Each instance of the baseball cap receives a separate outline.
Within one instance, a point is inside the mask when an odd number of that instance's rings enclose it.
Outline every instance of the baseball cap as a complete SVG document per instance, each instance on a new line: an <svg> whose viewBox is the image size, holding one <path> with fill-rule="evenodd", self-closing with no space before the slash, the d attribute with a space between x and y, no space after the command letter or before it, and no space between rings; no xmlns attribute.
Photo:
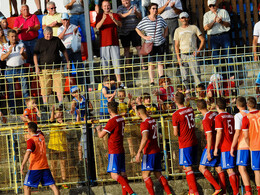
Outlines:
<svg viewBox="0 0 260 195"><path fill-rule="evenodd" d="M68 13L63 13L61 19L63 19L68 20L69 18L69 17Z"/></svg>
<svg viewBox="0 0 260 195"><path fill-rule="evenodd" d="M184 18L182 17L189 18L189 14L186 12L181 12L181 15L180 13L179 18Z"/></svg>
<svg viewBox="0 0 260 195"><path fill-rule="evenodd" d="M208 0L208 6L211 5L215 5L216 4L216 0Z"/></svg>
<svg viewBox="0 0 260 195"><path fill-rule="evenodd" d="M70 88L70 92L73 93L78 90L79 90L78 86L73 86Z"/></svg>
<svg viewBox="0 0 260 195"><path fill-rule="evenodd" d="M217 80L222 80L223 79L222 75L218 74L213 74L210 78L210 82L213 82Z"/></svg>
<svg viewBox="0 0 260 195"><path fill-rule="evenodd" d="M0 15L0 22L5 19L6 19L6 17L2 15L1 17Z"/></svg>

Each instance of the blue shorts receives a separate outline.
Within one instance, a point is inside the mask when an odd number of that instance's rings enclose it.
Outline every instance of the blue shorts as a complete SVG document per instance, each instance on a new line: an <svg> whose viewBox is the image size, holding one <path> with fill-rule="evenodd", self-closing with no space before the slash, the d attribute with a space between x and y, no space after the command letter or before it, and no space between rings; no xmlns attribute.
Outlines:
<svg viewBox="0 0 260 195"><path fill-rule="evenodd" d="M153 154L147 154L143 155L142 163L141 168L142 171L156 171L160 172L162 170L161 165L161 161L162 157L161 153L155 153Z"/></svg>
<svg viewBox="0 0 260 195"><path fill-rule="evenodd" d="M208 161L207 156L207 149L205 148L201 157L200 164L201 165L213 167L216 167L221 166L220 161L220 156L214 156L214 149L211 149L210 151L212 160L210 161Z"/></svg>
<svg viewBox="0 0 260 195"><path fill-rule="evenodd" d="M108 163L107 172L117 173L124 172L125 172L125 154L108 154Z"/></svg>
<svg viewBox="0 0 260 195"><path fill-rule="evenodd" d="M41 170L28 170L24 181L24 185L27 186L37 188L40 182L41 182L42 186L47 186L55 184L55 182L52 176L50 169L45 169Z"/></svg>
<svg viewBox="0 0 260 195"><path fill-rule="evenodd" d="M259 171L260 169L260 151L251 151L251 164L252 170L257 171Z"/></svg>
<svg viewBox="0 0 260 195"><path fill-rule="evenodd" d="M225 151L227 152L221 152L221 165L222 169L231 169L235 167L236 165L236 158L231 156L230 151Z"/></svg>
<svg viewBox="0 0 260 195"><path fill-rule="evenodd" d="M193 146L185 148L179 149L179 165L185 166L186 167L191 166L195 164L196 164L197 158L197 145Z"/></svg>
<svg viewBox="0 0 260 195"><path fill-rule="evenodd" d="M246 166L250 165L250 151L248 150L237 150L236 163L236 165L241 166Z"/></svg>

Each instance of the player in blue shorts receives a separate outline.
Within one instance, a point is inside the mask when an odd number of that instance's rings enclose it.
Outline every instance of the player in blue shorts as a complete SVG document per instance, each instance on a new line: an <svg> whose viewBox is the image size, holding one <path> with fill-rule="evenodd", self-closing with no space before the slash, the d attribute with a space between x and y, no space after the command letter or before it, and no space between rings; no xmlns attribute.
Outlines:
<svg viewBox="0 0 260 195"><path fill-rule="evenodd" d="M45 140L44 136L41 131L37 131L37 124L33 122L29 122L28 125L28 132L30 139L27 140L27 150L24 157L23 161L21 165L21 173L24 174L24 167L28 160L30 161L29 169L26 175L24 182L24 194L29 195L31 194L31 187L37 188L40 182L41 182L42 186L49 186L53 191L55 195L59 195L60 193L55 183L48 165L46 154L46 149Z"/></svg>
<svg viewBox="0 0 260 195"><path fill-rule="evenodd" d="M137 114L143 121L140 125L142 137L141 143L139 147L139 149L136 156L136 162L141 162L141 154L143 151L142 168L142 176L145 182L146 186L147 189L150 195L154 195L155 193L153 187L153 182L151 178L150 179L151 172L154 172L154 174L161 184L167 194L167 195L172 194L169 187L168 183L166 179L161 173L162 168L161 167L161 155L157 140L157 126L156 121L147 114L146 106L142 105L138 105L136 108L137 112Z"/></svg>

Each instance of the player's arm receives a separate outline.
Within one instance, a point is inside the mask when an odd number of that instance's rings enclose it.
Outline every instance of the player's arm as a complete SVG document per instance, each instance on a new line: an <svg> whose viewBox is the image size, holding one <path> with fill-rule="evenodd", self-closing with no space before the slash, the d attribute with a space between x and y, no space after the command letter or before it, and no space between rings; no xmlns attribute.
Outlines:
<svg viewBox="0 0 260 195"><path fill-rule="evenodd" d="M212 160L211 153L210 153L212 145L212 132L207 132L207 158L210 162Z"/></svg>
<svg viewBox="0 0 260 195"><path fill-rule="evenodd" d="M173 126L174 134L174 136L177 136L175 137L179 136L179 130L177 126Z"/></svg>
<svg viewBox="0 0 260 195"><path fill-rule="evenodd" d="M102 126L100 125L96 127L96 128L98 135L99 138L103 138L107 133L106 131L102 130Z"/></svg>
<svg viewBox="0 0 260 195"><path fill-rule="evenodd" d="M216 139L215 147L214 152L214 156L218 156L218 150L219 146L222 136L222 129L215 129L217 130Z"/></svg>
<svg viewBox="0 0 260 195"><path fill-rule="evenodd" d="M143 132L142 133L142 137L140 145L136 156L136 162L140 162L141 161L140 157L143 150L148 140L149 132L150 131L145 131Z"/></svg>
<svg viewBox="0 0 260 195"><path fill-rule="evenodd" d="M240 137L240 129L236 129L233 139L231 147L231 151L230 152L231 156L235 157L234 152L236 146L237 146L239 135Z"/></svg>
<svg viewBox="0 0 260 195"><path fill-rule="evenodd" d="M244 131L243 130L243 134L246 144L249 145L249 134L248 130Z"/></svg>
<svg viewBox="0 0 260 195"><path fill-rule="evenodd" d="M244 116L242 120L242 125L241 130L242 128L244 138L247 145L249 146L249 130L248 132L249 128L249 121L247 117L248 116Z"/></svg>
<svg viewBox="0 0 260 195"><path fill-rule="evenodd" d="M20 171L22 172L20 173L24 175L23 168L24 170L24 165L26 164L29 159L31 152L30 150L27 150L24 156L23 162L22 162Z"/></svg>

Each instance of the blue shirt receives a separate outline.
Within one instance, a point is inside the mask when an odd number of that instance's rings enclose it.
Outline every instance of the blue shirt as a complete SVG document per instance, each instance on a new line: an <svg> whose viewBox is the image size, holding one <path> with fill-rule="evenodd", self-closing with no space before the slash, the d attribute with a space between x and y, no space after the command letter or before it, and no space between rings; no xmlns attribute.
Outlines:
<svg viewBox="0 0 260 195"><path fill-rule="evenodd" d="M107 94L113 94L116 89L116 86L112 86L110 90L108 87L104 86L103 87L101 91L100 106L100 113L107 114L108 114L108 106L107 108L108 104L108 100L104 95L102 92L102 91L105 87Z"/></svg>

